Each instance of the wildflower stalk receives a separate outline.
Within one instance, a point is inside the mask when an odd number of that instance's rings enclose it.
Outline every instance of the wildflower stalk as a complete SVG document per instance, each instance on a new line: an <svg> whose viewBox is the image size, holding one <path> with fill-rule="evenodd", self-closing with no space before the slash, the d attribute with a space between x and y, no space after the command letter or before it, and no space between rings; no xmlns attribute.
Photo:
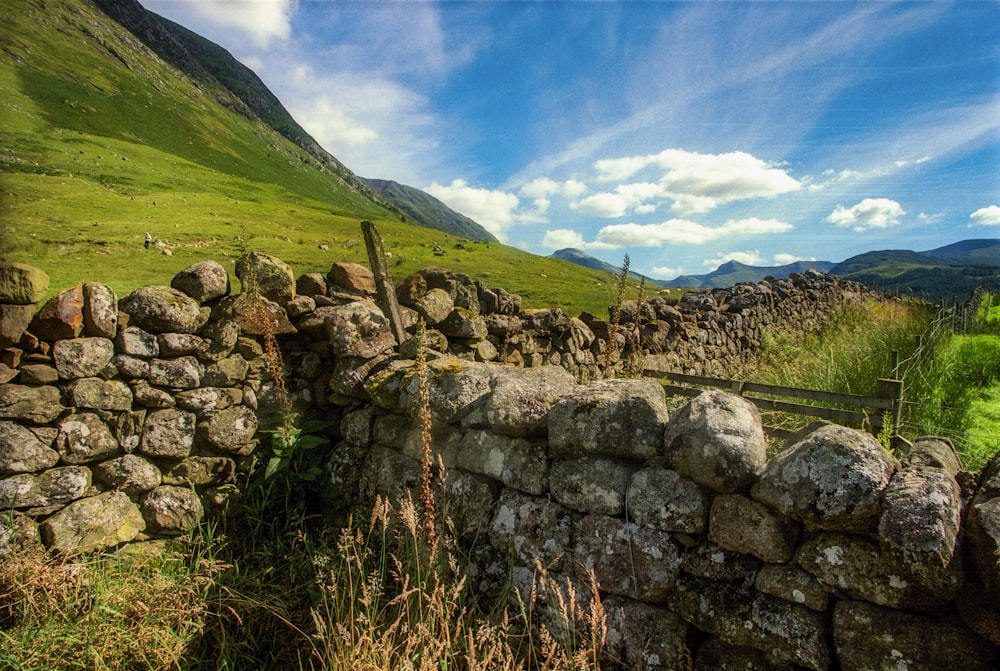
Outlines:
<svg viewBox="0 0 1000 671"><path fill-rule="evenodd" d="M423 522L424 530L431 545L432 557L435 553L437 541L436 524L436 503L432 487L433 481L433 462L431 450L432 434L431 436L432 422L430 407L430 396L425 347L426 327L422 318L418 323L416 334L417 348L415 369L418 379L418 417L421 445L421 500L423 511Z"/></svg>
<svg viewBox="0 0 1000 671"><path fill-rule="evenodd" d="M617 295L614 303L610 308L610 315L608 330L608 344L605 353L605 374L609 374L618 355L617 334L620 326L621 310L624 300L628 279L630 263L630 257L626 252L622 269L617 281Z"/></svg>

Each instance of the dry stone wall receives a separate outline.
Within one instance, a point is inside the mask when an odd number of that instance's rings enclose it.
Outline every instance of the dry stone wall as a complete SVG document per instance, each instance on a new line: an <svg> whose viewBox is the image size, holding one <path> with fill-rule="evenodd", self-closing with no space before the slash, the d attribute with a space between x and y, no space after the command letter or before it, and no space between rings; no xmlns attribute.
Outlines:
<svg viewBox="0 0 1000 671"><path fill-rule="evenodd" d="M498 599L505 583L539 599L535 612L550 615L561 591L586 595L589 576L596 578L608 623L607 652L631 668L880 669L996 668L1000 638L1000 461L978 474L963 473L948 442L918 439L903 464L862 431L818 424L791 440L787 449L768 460L757 410L740 397L709 391L670 415L657 382L616 377L635 343L593 316L570 317L558 310L522 310L517 296L433 267L400 282L396 291L409 329L425 319L433 448L448 471L438 495L468 552L473 589ZM185 532L236 499L259 458L262 432L277 423L280 386L300 414L334 422L325 476L335 485L331 507L366 505L379 495L398 501L418 486L421 439L414 339L397 345L384 315L371 300L372 277L363 267L338 262L327 275L299 275L278 259L252 253L235 268L242 284L258 291L232 294L227 270L210 260L182 270L168 287L145 287L119 299L106 285L82 282L37 307L48 280L37 268L0 263L0 532L0 555L18 543L40 541L56 552L90 551ZM748 358L768 328L819 325L836 305L863 295L863 289L835 278L811 274L623 307L623 324L638 322L643 352L682 372L711 373L721 359L731 369ZM283 385L272 379L263 334L277 333L284 361ZM614 334L619 355L611 371L600 367Z"/></svg>

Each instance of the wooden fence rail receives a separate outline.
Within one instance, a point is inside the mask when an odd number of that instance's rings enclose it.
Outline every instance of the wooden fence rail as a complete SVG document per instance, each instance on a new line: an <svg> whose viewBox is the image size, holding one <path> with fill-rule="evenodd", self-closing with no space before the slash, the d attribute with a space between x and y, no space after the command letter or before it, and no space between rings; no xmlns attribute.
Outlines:
<svg viewBox="0 0 1000 671"><path fill-rule="evenodd" d="M669 381L663 384L665 391L670 394L692 397L699 395L706 387L723 389L746 398L761 410L781 412L817 418L839 423L868 428L877 435L884 427L884 416L888 414L892 422L893 440L897 438L903 392L903 381L890 379L878 379L876 396L867 396L787 387L653 370L644 370L643 376ZM834 405L847 406L863 410L850 410L820 405L810 405L765 398L758 395L799 399ZM768 428L771 433L784 433L781 429Z"/></svg>

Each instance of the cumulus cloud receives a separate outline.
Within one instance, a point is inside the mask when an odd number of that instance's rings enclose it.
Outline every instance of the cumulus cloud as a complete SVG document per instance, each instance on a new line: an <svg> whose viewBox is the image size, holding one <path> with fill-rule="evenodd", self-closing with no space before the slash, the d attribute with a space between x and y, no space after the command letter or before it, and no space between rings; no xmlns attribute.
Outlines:
<svg viewBox="0 0 1000 671"><path fill-rule="evenodd" d="M605 248L634 247L658 247L668 244L702 244L726 237L754 236L787 232L793 228L791 224L774 219L747 218L738 220L730 220L719 226L708 226L684 219L673 219L660 223L645 225L631 223L610 225L603 228L597 234L595 242Z"/></svg>
<svg viewBox="0 0 1000 671"><path fill-rule="evenodd" d="M593 216L605 218L614 218L623 216L627 212L628 204L626 199L619 194L606 192L592 195L576 203L571 204L571 208Z"/></svg>
<svg viewBox="0 0 1000 671"><path fill-rule="evenodd" d="M196 0L185 3L194 13L217 25L235 29L246 34L254 44L260 47L267 47L272 39L287 40L291 34L290 18L294 8L294 0ZM147 3L154 7L155 3Z"/></svg>
<svg viewBox="0 0 1000 671"><path fill-rule="evenodd" d="M900 217L906 214L900 204L894 200L882 198L865 199L848 209L841 205L837 205L834 211L826 218L827 222L832 223L839 227L850 228L858 232L863 232L870 229L887 228L897 225Z"/></svg>
<svg viewBox="0 0 1000 671"><path fill-rule="evenodd" d="M672 200L671 211L683 215L708 211L726 203L747 199L772 197L801 188L802 184L781 167L740 151L720 154L703 154L677 149L668 149L655 154L599 160L594 163L600 181L626 181L640 173L653 172L658 176L655 193L643 192L644 201L655 197Z"/></svg>
<svg viewBox="0 0 1000 671"><path fill-rule="evenodd" d="M815 257L804 258L796 255L784 253L778 253L774 255L774 264L778 266L791 264L800 261L816 261Z"/></svg>
<svg viewBox="0 0 1000 671"><path fill-rule="evenodd" d="M455 179L448 185L441 185L436 182L423 190L442 201L451 208L473 219L502 241L507 241L506 231L515 221L515 213L520 203L517 195L503 191L472 187L464 179Z"/></svg>
<svg viewBox="0 0 1000 671"><path fill-rule="evenodd" d="M712 259L706 259L704 262L705 267L716 268L727 262L732 261L747 265L761 266L766 264L766 260L761 255L759 250L748 250L744 251L734 251L723 253Z"/></svg>
<svg viewBox="0 0 1000 671"><path fill-rule="evenodd" d="M545 248L559 250L557 249L574 248L581 249L587 246L583 237L579 232L568 229L547 230L541 245Z"/></svg>
<svg viewBox="0 0 1000 671"><path fill-rule="evenodd" d="M521 196L534 199L544 199L554 195L560 195L567 198L577 198L587 191L587 187L583 182L573 179L562 182L558 182L547 177L539 177L523 185L518 192Z"/></svg>
<svg viewBox="0 0 1000 671"><path fill-rule="evenodd" d="M684 270L682 266L675 267L661 266L655 266L650 269L650 275L655 279L673 279L683 274Z"/></svg>
<svg viewBox="0 0 1000 671"><path fill-rule="evenodd" d="M1000 226L1000 207L991 204L990 206L978 209L970 215L970 222L969 227L978 226Z"/></svg>

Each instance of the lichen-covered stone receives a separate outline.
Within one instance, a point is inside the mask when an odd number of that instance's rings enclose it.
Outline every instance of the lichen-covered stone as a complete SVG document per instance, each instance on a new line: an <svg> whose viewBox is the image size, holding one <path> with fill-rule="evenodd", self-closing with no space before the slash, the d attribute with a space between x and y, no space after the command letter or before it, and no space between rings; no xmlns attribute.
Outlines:
<svg viewBox="0 0 1000 671"><path fill-rule="evenodd" d="M94 377L78 378L66 386L67 399L71 405L80 408L115 411L129 411L132 406L133 396L129 387L123 382L116 380L106 380Z"/></svg>
<svg viewBox="0 0 1000 671"><path fill-rule="evenodd" d="M7 419L23 420L35 424L47 424L55 420L65 409L61 402L61 394L59 388L52 386L31 386L12 384L0 384L0 418Z"/></svg>
<svg viewBox="0 0 1000 671"><path fill-rule="evenodd" d="M701 534L705 532L711 501L710 491L670 469L652 466L637 471L632 475L627 494L627 502L631 519L640 524L649 525L667 531L692 534Z"/></svg>
<svg viewBox="0 0 1000 671"><path fill-rule="evenodd" d="M524 492L537 495L543 494L548 488L548 464L545 446L522 439L498 436L486 431L470 431L466 433L459 452L455 458L455 465L471 472L490 476L509 486Z"/></svg>
<svg viewBox="0 0 1000 671"><path fill-rule="evenodd" d="M167 408L150 411L146 417L138 449L143 453L155 457L178 459L188 456L192 448L196 427L196 418L193 413L174 408Z"/></svg>
<svg viewBox="0 0 1000 671"><path fill-rule="evenodd" d="M687 642L688 625L682 618L668 610L616 595L610 595L602 600L607 629L605 645L605 652L626 663L630 669L657 670L667 671L684 668L691 655Z"/></svg>
<svg viewBox="0 0 1000 671"><path fill-rule="evenodd" d="M732 550L751 554L766 562L783 563L791 560L796 549L801 530L799 524L780 515L771 509L753 500L737 494L715 496L711 508L708 539Z"/></svg>
<svg viewBox="0 0 1000 671"><path fill-rule="evenodd" d="M145 359L150 359L159 355L160 351L159 340L157 336L138 327L130 325L120 330L115 338L116 349L119 354Z"/></svg>
<svg viewBox="0 0 1000 671"><path fill-rule="evenodd" d="M135 454L127 454L116 458L101 462L92 467L94 476L110 488L120 490L133 498L160 485L161 481L161 474L158 468L151 462Z"/></svg>
<svg viewBox="0 0 1000 671"><path fill-rule="evenodd" d="M830 596L816 578L795 564L767 564L758 571L754 584L759 591L791 602L800 604L819 612L823 612L828 608L830 601Z"/></svg>
<svg viewBox="0 0 1000 671"><path fill-rule="evenodd" d="M143 499L141 505L141 513L150 532L172 534L186 532L196 527L204 515L204 509L198 494L190 488L162 485L149 492Z"/></svg>
<svg viewBox="0 0 1000 671"><path fill-rule="evenodd" d="M506 488L501 494L489 531L490 540L497 549L511 556L519 563L526 566L535 566L536 560L551 570L559 570L570 546L572 530L572 516L567 509L547 499L531 497Z"/></svg>
<svg viewBox="0 0 1000 671"><path fill-rule="evenodd" d="M883 608L856 601L840 601L834 609L833 631L836 650L842 669L905 669L909 671L934 671L942 669L961 669L965 671L984 671L995 669L1000 661L996 649L966 629L935 618Z"/></svg>
<svg viewBox="0 0 1000 671"><path fill-rule="evenodd" d="M258 252L251 252L242 256L237 260L235 271L243 287L243 293L248 293L247 288L252 281L260 295L282 307L295 295L295 279L291 268L283 261L273 256Z"/></svg>
<svg viewBox="0 0 1000 671"><path fill-rule="evenodd" d="M536 368L513 370L498 377L485 405L486 416L493 431L502 434L516 436L527 436L535 433L544 434L548 429L549 413L556 402L576 389L576 383L572 374L559 366L544 366Z"/></svg>
<svg viewBox="0 0 1000 671"><path fill-rule="evenodd" d="M807 528L854 532L866 532L874 530L881 514L882 495L892 476L899 468L899 462L882 447L872 435L857 430L830 424L822 424L810 429L802 438L769 462L752 490L753 498L805 524Z"/></svg>
<svg viewBox="0 0 1000 671"><path fill-rule="evenodd" d="M759 413L754 405L741 397L716 390L703 393L672 414L665 435L665 441L668 460L680 474L712 490L725 493L743 491L749 488L766 462L766 445Z"/></svg>
<svg viewBox="0 0 1000 671"><path fill-rule="evenodd" d="M736 646L725 643L716 637L711 637L700 646L694 660L693 671L795 671L801 668L789 662L777 660L766 652L745 646Z"/></svg>
<svg viewBox="0 0 1000 671"><path fill-rule="evenodd" d="M56 439L56 447L63 462L69 464L82 464L112 457L120 453L120 446L107 425L98 414L91 412L78 412L65 418L60 422Z"/></svg>
<svg viewBox="0 0 1000 671"><path fill-rule="evenodd" d="M948 438L938 437L925 437L915 440L909 451L908 460L910 466L924 466L942 469L953 476L963 470L960 460L952 443Z"/></svg>
<svg viewBox="0 0 1000 671"><path fill-rule="evenodd" d="M730 582L735 581L753 581L757 572L761 566L761 560L751 555L728 549L710 542L703 542L685 549L682 555L681 570L686 573L716 581Z"/></svg>
<svg viewBox="0 0 1000 671"><path fill-rule="evenodd" d="M549 478L549 489L553 498L562 505L581 512L608 515L617 515L624 512L626 500L626 493L632 468L609 459L598 457L583 457L576 459L558 459L553 462Z"/></svg>
<svg viewBox="0 0 1000 671"><path fill-rule="evenodd" d="M148 378L149 383L158 386L176 389L195 389L200 385L203 368L196 358L192 356L184 356L171 359L153 359L150 363L150 368Z"/></svg>
<svg viewBox="0 0 1000 671"><path fill-rule="evenodd" d="M419 315L423 317L428 325L433 326L438 324L446 319L451 313L454 308L454 303L451 295L442 289L436 288L430 290L423 296L413 303L412 307Z"/></svg>
<svg viewBox="0 0 1000 671"><path fill-rule="evenodd" d="M561 455L599 454L627 458L646 458L658 455L662 451L663 433L669 419L662 385L651 380L609 379L583 386L558 401L549 412L549 442L554 454Z"/></svg>
<svg viewBox="0 0 1000 671"><path fill-rule="evenodd" d="M376 290L374 275L368 268L359 264L341 261L333 264L326 277L327 285L337 287L358 294L373 295Z"/></svg>
<svg viewBox="0 0 1000 671"><path fill-rule="evenodd" d="M475 340L485 339L489 332L484 318L477 313L467 308L455 307L445 319L436 324L437 328L447 336L455 338Z"/></svg>
<svg viewBox="0 0 1000 671"><path fill-rule="evenodd" d="M55 466L58 462L59 456L58 452L42 442L35 434L17 423L9 421L0 421L0 475L19 473L31 473L41 471Z"/></svg>
<svg viewBox="0 0 1000 671"><path fill-rule="evenodd" d="M76 501L50 517L39 527L43 540L50 550L63 553L88 552L112 547L135 539L145 528L145 523L139 509L124 492L114 491Z"/></svg>
<svg viewBox="0 0 1000 671"><path fill-rule="evenodd" d="M357 302L342 306L318 309L315 313L321 315L324 321L324 328L335 355L339 357L358 357L370 359L393 347L396 343L389 321L375 304L370 302Z"/></svg>
<svg viewBox="0 0 1000 671"><path fill-rule="evenodd" d="M77 338L82 334L84 325L83 316L84 297L82 283L63 290L47 301L35 315L30 325L30 331L35 335L45 340L52 341Z"/></svg>
<svg viewBox="0 0 1000 671"><path fill-rule="evenodd" d="M84 306L83 311L84 333L88 336L112 339L116 336L118 321L118 302L117 295L109 286L94 282L83 283Z"/></svg>
<svg viewBox="0 0 1000 671"><path fill-rule="evenodd" d="M230 281L229 274L222 265L215 261L208 260L196 263L184 269L175 275L171 282L171 287L184 293L201 303L206 303L222 297L228 295L230 291Z"/></svg>
<svg viewBox="0 0 1000 671"><path fill-rule="evenodd" d="M197 435L207 446L225 453L240 452L251 441L258 428L258 420L255 412L243 404L224 409L197 423Z"/></svg>
<svg viewBox="0 0 1000 671"><path fill-rule="evenodd" d="M189 486L199 487L221 485L232 481L235 475L235 462L227 457L194 456L186 458L173 466L163 474L163 484Z"/></svg>
<svg viewBox="0 0 1000 671"><path fill-rule="evenodd" d="M0 262L0 303L23 305L33 305L40 301L48 289L49 283L49 277L43 270L27 264L15 262Z"/></svg>
<svg viewBox="0 0 1000 671"><path fill-rule="evenodd" d="M881 549L906 569L925 588L945 598L952 598L962 585L961 561L956 560L962 510L961 490L953 476L941 468L922 466L912 466L895 474L884 494L883 513L878 527Z"/></svg>
<svg viewBox="0 0 1000 671"><path fill-rule="evenodd" d="M64 504L83 497L91 484L91 470L82 466L63 466L50 469L37 474L21 473L0 480L0 508L5 510L14 509L39 508Z"/></svg>
<svg viewBox="0 0 1000 671"><path fill-rule="evenodd" d="M130 324L154 334L175 332L180 333L195 333L205 322L198 302L182 292L172 288L163 286L145 286L121 298L118 308L130 316Z"/></svg>
<svg viewBox="0 0 1000 671"><path fill-rule="evenodd" d="M0 303L0 349L12 346L18 343L28 328L35 314L35 305L31 304L25 305L19 305Z"/></svg>
<svg viewBox="0 0 1000 671"><path fill-rule="evenodd" d="M69 380L86 377L97 377L111 361L115 354L114 343L106 338L86 337L67 340L61 340L55 343L52 349L52 354L55 366L63 380Z"/></svg>
<svg viewBox="0 0 1000 671"><path fill-rule="evenodd" d="M575 543L573 557L579 570L592 572L602 590L651 603L664 603L673 588L681 565L680 551L668 532L601 515L588 515L574 523L573 536Z"/></svg>
<svg viewBox="0 0 1000 671"><path fill-rule="evenodd" d="M222 410L241 403L244 395L240 389L231 387L216 387L204 386L199 388L178 392L174 396L178 407L193 412L199 417L207 417Z"/></svg>

